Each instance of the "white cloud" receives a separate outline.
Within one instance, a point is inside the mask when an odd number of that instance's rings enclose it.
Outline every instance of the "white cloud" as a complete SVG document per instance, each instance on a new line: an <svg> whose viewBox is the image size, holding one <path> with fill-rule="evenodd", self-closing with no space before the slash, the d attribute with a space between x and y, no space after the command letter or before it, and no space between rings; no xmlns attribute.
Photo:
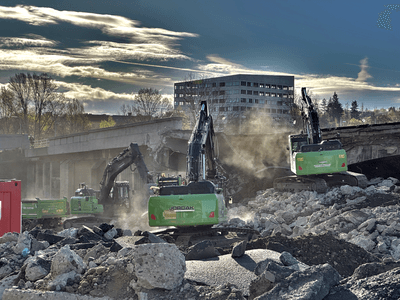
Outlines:
<svg viewBox="0 0 400 300"><path fill-rule="evenodd" d="M105 62L114 59L118 60L133 59L141 61L151 59L162 61L166 61L171 59L188 60L191 58L183 54L178 50L162 44L158 43L153 44L149 43L138 44L132 43L119 43L107 41L89 41L86 43L96 45L85 48L76 48L68 49L71 53L76 54L83 55L87 57L91 57L102 58Z"/></svg>
<svg viewBox="0 0 400 300"><path fill-rule="evenodd" d="M367 71L368 67L368 59L366 56L364 59L360 60L360 66L361 70L358 74L358 76L356 80L359 81L363 82L367 80L368 78L372 78L372 77Z"/></svg>
<svg viewBox="0 0 400 300"><path fill-rule="evenodd" d="M303 87L307 87L311 89L315 95L319 95L323 96L332 95L334 91L344 93L355 91L368 91L391 92L400 92L400 85L390 86L377 86L366 82L365 80L371 77L366 70L368 67L368 59L365 58L360 61L361 70L357 78L345 77L328 75L324 76L313 74L299 74L280 72L276 72L264 70L257 70L249 69L239 64L233 63L223 58L214 55L206 56L213 63L200 64L197 66L199 70L209 72L210 76L220 76L238 74L272 75L279 76L295 76L295 86L299 88Z"/></svg>
<svg viewBox="0 0 400 300"><path fill-rule="evenodd" d="M83 27L96 28L107 34L117 36L123 36L139 42L158 41L169 42L184 37L197 37L197 34L186 32L177 32L160 28L140 28L140 22L126 18L121 16L71 11L61 11L47 7L40 7L19 5L14 7L10 7L0 6L0 18L7 19L12 19L22 21L36 26L40 26L54 24L58 24L61 22L66 22L74 25Z"/></svg>
<svg viewBox="0 0 400 300"><path fill-rule="evenodd" d="M34 37L30 38L29 37L25 38L9 37L0 37L0 47L53 47L59 44L55 41L49 40L39 36Z"/></svg>

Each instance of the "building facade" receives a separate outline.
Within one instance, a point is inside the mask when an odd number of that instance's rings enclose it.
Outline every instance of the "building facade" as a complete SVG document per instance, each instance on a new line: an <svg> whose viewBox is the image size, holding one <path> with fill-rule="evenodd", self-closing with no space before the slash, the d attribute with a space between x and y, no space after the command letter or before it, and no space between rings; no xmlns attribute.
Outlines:
<svg viewBox="0 0 400 300"><path fill-rule="evenodd" d="M217 124L219 128L223 128L229 121L246 117L251 113L263 114L270 118L282 122L291 120L290 110L294 100L294 76L251 75L238 74L238 75L227 76L180 82L174 83L174 108L180 107L185 111L198 110L197 104L201 101L206 100L208 104L210 112Z"/></svg>

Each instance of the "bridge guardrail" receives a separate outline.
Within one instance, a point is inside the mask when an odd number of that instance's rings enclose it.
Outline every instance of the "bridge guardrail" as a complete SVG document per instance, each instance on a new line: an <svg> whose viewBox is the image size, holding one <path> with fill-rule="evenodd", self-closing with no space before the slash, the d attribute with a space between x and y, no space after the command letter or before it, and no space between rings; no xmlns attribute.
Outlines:
<svg viewBox="0 0 400 300"><path fill-rule="evenodd" d="M47 139L42 139L40 140L35 140L33 144L33 148L41 148L48 147L49 145L49 140Z"/></svg>

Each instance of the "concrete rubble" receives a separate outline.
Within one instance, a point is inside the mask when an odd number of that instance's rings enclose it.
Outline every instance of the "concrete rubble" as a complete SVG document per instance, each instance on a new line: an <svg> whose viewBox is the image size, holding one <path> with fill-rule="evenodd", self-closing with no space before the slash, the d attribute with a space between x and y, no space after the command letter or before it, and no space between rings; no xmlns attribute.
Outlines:
<svg viewBox="0 0 400 300"><path fill-rule="evenodd" d="M214 247L210 241L205 240L184 250L149 232L132 233L109 224L91 228L85 226L67 229L57 233L39 228L21 233L8 233L0 238L0 299L94 299L222 299L396 299L400 298L400 189L396 178L374 178L365 189L348 186L330 188L327 193L321 194L314 192L281 193L270 189L259 191L257 197L229 206L229 222L217 227L232 226L255 229L259 235L240 242L236 240L227 248L221 249Z"/></svg>

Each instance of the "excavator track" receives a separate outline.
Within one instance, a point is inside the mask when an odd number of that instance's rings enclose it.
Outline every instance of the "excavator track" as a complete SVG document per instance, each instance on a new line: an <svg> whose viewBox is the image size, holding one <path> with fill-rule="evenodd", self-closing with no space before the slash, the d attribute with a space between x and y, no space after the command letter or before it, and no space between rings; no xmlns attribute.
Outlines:
<svg viewBox="0 0 400 300"><path fill-rule="evenodd" d="M202 227L182 228L169 228L164 230L151 232L157 235L157 236L161 236L167 234L175 239L175 244L179 247L189 247L191 244L191 239L195 238L204 237L212 237L215 239L222 238L229 233L239 233L245 235L249 235L258 234L260 233L256 230L248 228L230 227L219 227L215 228L207 226L200 226Z"/></svg>
<svg viewBox="0 0 400 300"><path fill-rule="evenodd" d="M297 192L305 190L311 191L315 191L318 193L324 193L328 190L328 186L325 180L321 178L314 176L299 176L294 175L290 176L277 178L274 181L274 190L282 192Z"/></svg>
<svg viewBox="0 0 400 300"><path fill-rule="evenodd" d="M353 172L346 171L346 172L337 173L331 174L311 175L307 176L297 176L295 175L277 178L274 181L274 190L282 192L297 192L305 190L314 191L318 193L323 193L327 192L328 188L338 186L344 185L357 186L361 188L367 188L368 179L365 175Z"/></svg>

